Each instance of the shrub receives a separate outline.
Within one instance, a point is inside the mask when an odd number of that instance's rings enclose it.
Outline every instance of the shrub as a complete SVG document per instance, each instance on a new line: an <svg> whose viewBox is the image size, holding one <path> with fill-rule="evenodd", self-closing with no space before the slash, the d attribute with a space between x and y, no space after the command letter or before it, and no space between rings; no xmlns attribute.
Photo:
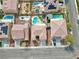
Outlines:
<svg viewBox="0 0 79 59"><path fill-rule="evenodd" d="M66 42L70 43L70 45L74 45L75 43L75 42L74 38L72 34L68 33L67 37L66 38Z"/></svg>

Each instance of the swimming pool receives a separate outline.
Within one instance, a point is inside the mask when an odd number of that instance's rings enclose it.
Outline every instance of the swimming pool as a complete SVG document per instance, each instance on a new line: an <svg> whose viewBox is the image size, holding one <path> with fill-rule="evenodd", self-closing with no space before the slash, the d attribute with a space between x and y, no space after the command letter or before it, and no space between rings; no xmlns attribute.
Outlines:
<svg viewBox="0 0 79 59"><path fill-rule="evenodd" d="M53 15L53 18L50 20L58 21L63 20L63 15L62 15L56 14L58 15Z"/></svg>
<svg viewBox="0 0 79 59"><path fill-rule="evenodd" d="M19 16L20 21L21 20L25 20L26 21L30 20L30 16Z"/></svg>
<svg viewBox="0 0 79 59"><path fill-rule="evenodd" d="M42 2L34 2L33 5L36 6L41 6L42 4Z"/></svg>
<svg viewBox="0 0 79 59"><path fill-rule="evenodd" d="M11 15L7 15L3 17L5 18L4 19L10 20L8 19L13 19L13 16Z"/></svg>
<svg viewBox="0 0 79 59"><path fill-rule="evenodd" d="M54 20L55 19L58 19L63 18L63 15L57 14L55 15L53 15Z"/></svg>
<svg viewBox="0 0 79 59"><path fill-rule="evenodd" d="M38 16L34 16L32 19L32 24L36 25L37 24L39 23L39 19Z"/></svg>
<svg viewBox="0 0 79 59"><path fill-rule="evenodd" d="M4 16L2 21L8 22L12 22L14 20L14 16L12 15L6 15Z"/></svg>
<svg viewBox="0 0 79 59"><path fill-rule="evenodd" d="M58 15L60 14L56 15L53 15L53 18L50 20L58 21L63 20L63 15Z"/></svg>

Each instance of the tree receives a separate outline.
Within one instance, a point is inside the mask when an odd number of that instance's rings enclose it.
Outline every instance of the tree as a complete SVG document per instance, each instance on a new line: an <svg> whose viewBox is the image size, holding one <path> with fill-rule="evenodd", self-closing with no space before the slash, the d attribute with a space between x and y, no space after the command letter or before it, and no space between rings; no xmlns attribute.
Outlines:
<svg viewBox="0 0 79 59"><path fill-rule="evenodd" d="M78 13L79 11L79 0L76 0L78 9Z"/></svg>
<svg viewBox="0 0 79 59"><path fill-rule="evenodd" d="M1 20L3 16L3 12L1 8L0 10L0 18Z"/></svg>
<svg viewBox="0 0 79 59"><path fill-rule="evenodd" d="M75 41L73 35L70 33L69 32L66 38L66 42L71 43L69 44L73 46L75 43Z"/></svg>
<svg viewBox="0 0 79 59"><path fill-rule="evenodd" d="M69 51L74 52L75 48L74 50L75 42L74 38L72 34L68 33L67 37L66 38L67 45L69 42L69 46L65 47L65 50Z"/></svg>

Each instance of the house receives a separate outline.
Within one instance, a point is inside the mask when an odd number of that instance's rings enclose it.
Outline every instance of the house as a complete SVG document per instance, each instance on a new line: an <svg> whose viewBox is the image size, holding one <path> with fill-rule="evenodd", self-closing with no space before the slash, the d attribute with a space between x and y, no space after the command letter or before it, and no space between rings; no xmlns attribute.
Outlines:
<svg viewBox="0 0 79 59"><path fill-rule="evenodd" d="M52 38L55 36L60 36L62 39L66 37L67 33L66 21L64 20L60 20L62 21L52 21L51 24L51 34Z"/></svg>
<svg viewBox="0 0 79 59"><path fill-rule="evenodd" d="M0 39L4 38L8 38L9 28L9 23L4 23L0 22Z"/></svg>
<svg viewBox="0 0 79 59"><path fill-rule="evenodd" d="M25 40L29 40L29 31L28 24L14 24L12 28L12 32L11 30L13 40L15 41L15 47L20 47L20 45L21 41Z"/></svg>
<svg viewBox="0 0 79 59"><path fill-rule="evenodd" d="M14 24L21 24L21 22L19 18L15 18Z"/></svg>
<svg viewBox="0 0 79 59"><path fill-rule="evenodd" d="M66 21L64 19L60 20L58 20L52 19L50 24L51 28L51 38L55 46L60 46L61 45L60 41L64 39L65 39L65 38L67 35L67 30Z"/></svg>
<svg viewBox="0 0 79 59"><path fill-rule="evenodd" d="M18 12L17 5L18 1L16 0L2 0L3 2L3 11L6 13L17 13Z"/></svg>
<svg viewBox="0 0 79 59"><path fill-rule="evenodd" d="M33 45L37 42L35 41L39 41L41 43L38 45L42 45L43 47L43 42L45 46L46 44L47 37L46 32L46 25L44 24L39 24L37 25L33 25L31 28L31 45Z"/></svg>
<svg viewBox="0 0 79 59"><path fill-rule="evenodd" d="M9 47L9 39L8 41L9 37L8 34L9 36L9 23L0 22L0 47Z"/></svg>
<svg viewBox="0 0 79 59"><path fill-rule="evenodd" d="M14 24L12 28L12 38L15 39L24 39L24 26L20 24Z"/></svg>

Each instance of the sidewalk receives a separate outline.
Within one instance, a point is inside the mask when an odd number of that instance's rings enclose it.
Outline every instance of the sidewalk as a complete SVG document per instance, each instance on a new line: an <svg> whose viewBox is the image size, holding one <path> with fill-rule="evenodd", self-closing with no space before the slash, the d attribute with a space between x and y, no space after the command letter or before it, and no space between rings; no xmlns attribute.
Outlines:
<svg viewBox="0 0 79 59"><path fill-rule="evenodd" d="M44 48L42 49L47 48L64 48L70 45L63 45L58 47L56 46L57 47L53 46L43 46L33 47L35 46L29 47L0 47L0 49L38 49L42 48L40 49Z"/></svg>

